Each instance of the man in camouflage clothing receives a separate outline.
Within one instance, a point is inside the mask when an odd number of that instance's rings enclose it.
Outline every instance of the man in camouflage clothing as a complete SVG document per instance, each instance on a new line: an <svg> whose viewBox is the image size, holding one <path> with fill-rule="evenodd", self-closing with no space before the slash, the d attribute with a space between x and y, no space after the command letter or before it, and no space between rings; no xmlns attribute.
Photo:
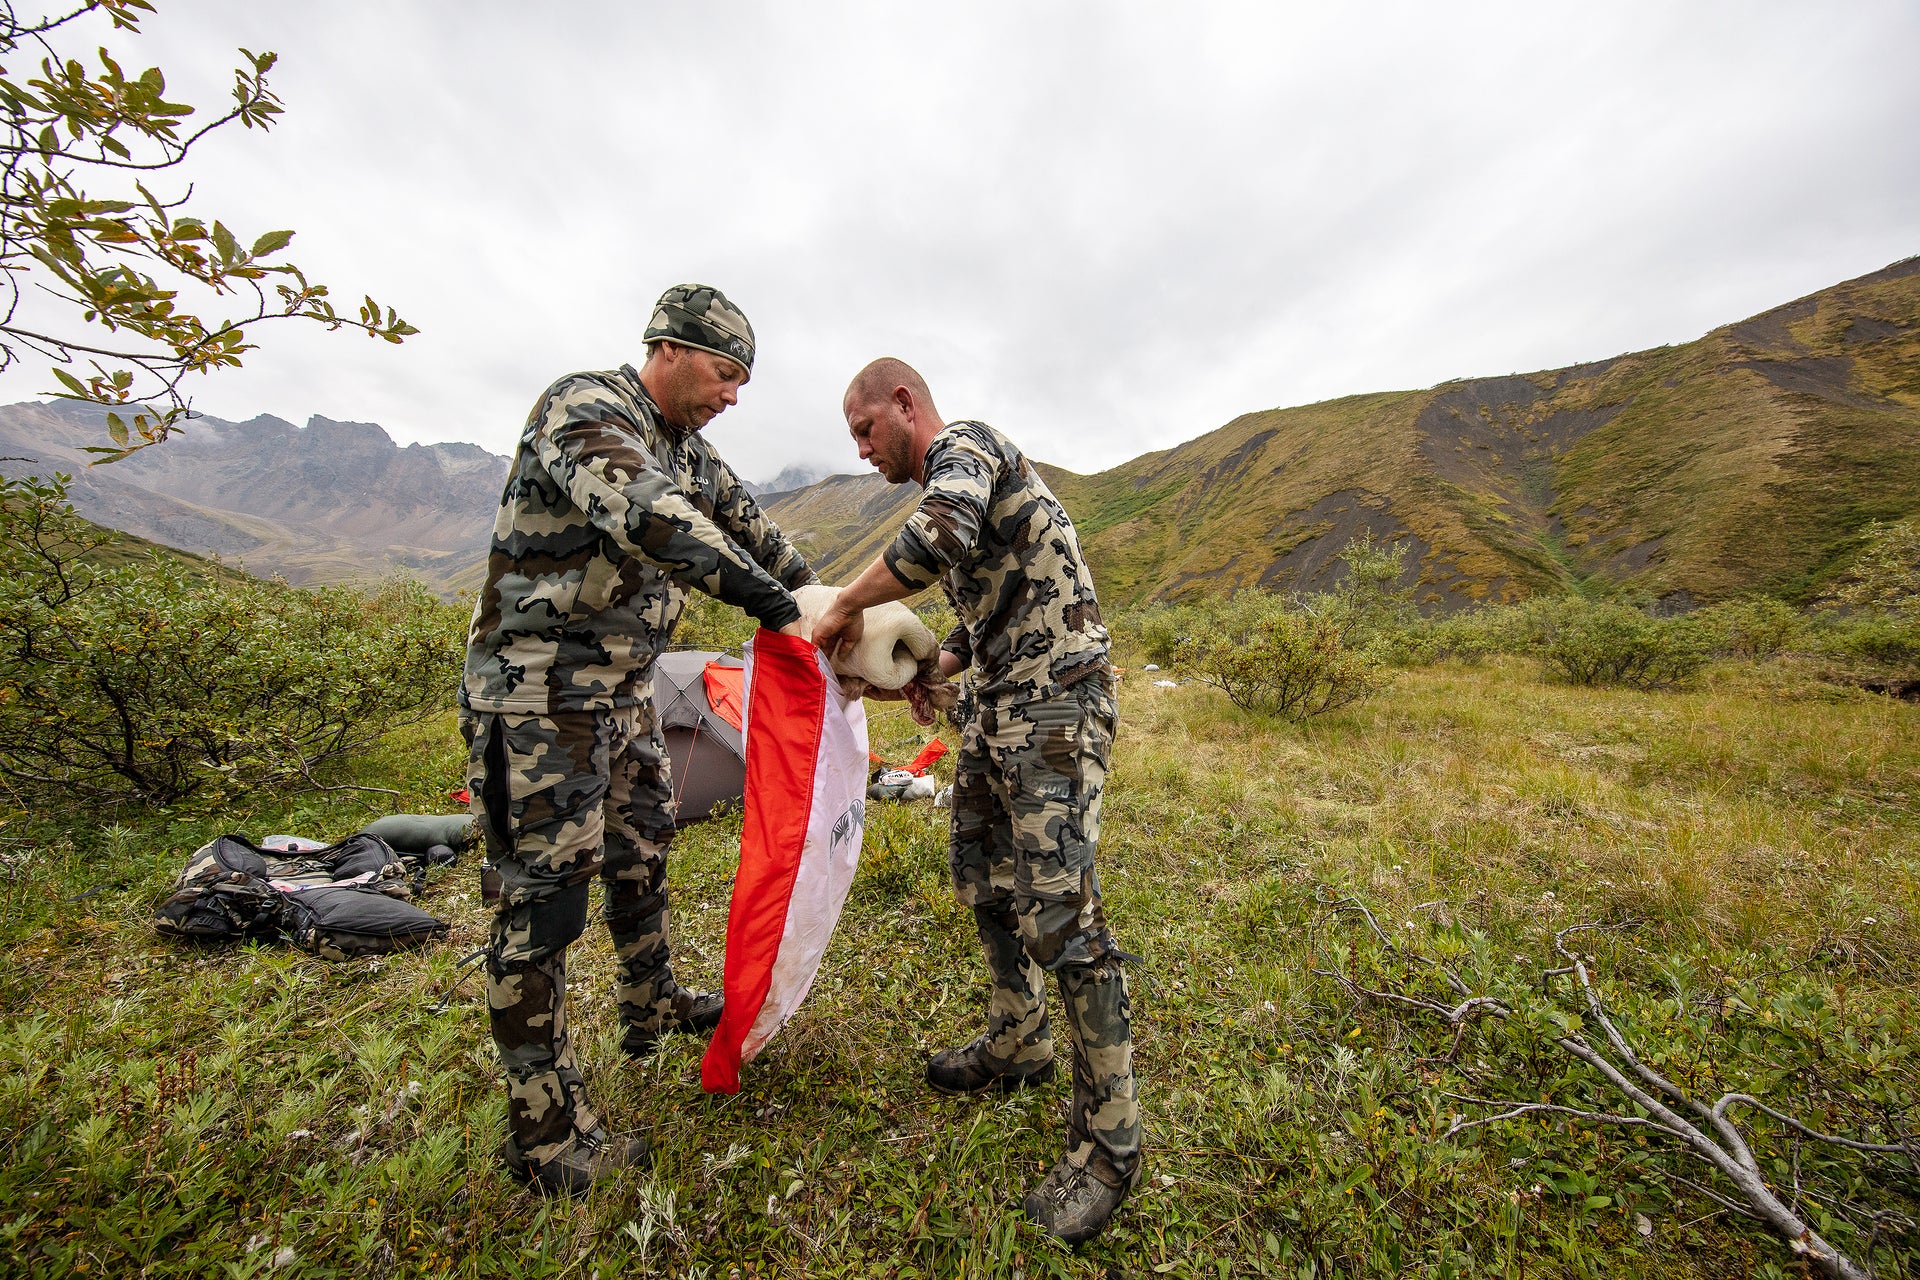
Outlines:
<svg viewBox="0 0 1920 1280"><path fill-rule="evenodd" d="M589 881L600 878L617 959L616 993L626 1052L640 1055L671 1029L709 1029L719 1021L722 1000L678 986L669 963L665 853L675 828L669 770L651 700L652 662L670 640L691 589L705 592L788 634L799 634L800 613L790 590L817 579L699 430L733 403L750 374L755 342L747 319L714 288L684 284L662 294L643 337L649 351L642 368L570 375L551 385L534 408L520 438L493 531L486 578L472 621L460 699L473 812L503 881L487 954L491 1029L506 1069L508 1138L501 1152L511 1171L549 1189L579 1192L601 1175L643 1157L643 1144L614 1142L588 1102L567 1029L565 953L587 922Z"/></svg>
<svg viewBox="0 0 1920 1280"><path fill-rule="evenodd" d="M969 1044L934 1055L926 1068L930 1084L947 1093L974 1093L1023 1087L1052 1079L1054 1048L1045 1006L1045 973L1058 977L1072 1052L1073 1092L1066 1154L1025 1200L1025 1210L1070 1245L1097 1235L1140 1176L1140 1123L1132 1065L1128 987L1119 948L1106 925L1094 864L1102 791L1117 718L1106 631L1071 520L1034 467L1006 437L980 422L943 423L919 374L898 360L882 359L855 377L842 406L860 453L892 483L918 481L926 492L900 534L816 625L812 636L824 649L860 636L859 609L908 596L940 581L960 620L940 654L942 675L971 667L972 714L964 727L953 794L950 859L957 897L973 911L993 982L985 1031Z"/></svg>

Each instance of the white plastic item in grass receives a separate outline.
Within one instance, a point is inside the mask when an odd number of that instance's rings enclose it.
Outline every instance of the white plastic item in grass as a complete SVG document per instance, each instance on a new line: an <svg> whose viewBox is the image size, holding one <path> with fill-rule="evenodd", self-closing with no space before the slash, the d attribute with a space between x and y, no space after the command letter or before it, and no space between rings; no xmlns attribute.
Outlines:
<svg viewBox="0 0 1920 1280"><path fill-rule="evenodd" d="M910 608L899 602L891 602L864 609L864 629L861 641L848 653L830 658L835 673L857 677L880 689L897 690L912 682L918 672L920 662L937 654L939 641ZM814 626L836 599L840 588L814 584L795 589L793 595L802 612L803 633L810 638Z"/></svg>

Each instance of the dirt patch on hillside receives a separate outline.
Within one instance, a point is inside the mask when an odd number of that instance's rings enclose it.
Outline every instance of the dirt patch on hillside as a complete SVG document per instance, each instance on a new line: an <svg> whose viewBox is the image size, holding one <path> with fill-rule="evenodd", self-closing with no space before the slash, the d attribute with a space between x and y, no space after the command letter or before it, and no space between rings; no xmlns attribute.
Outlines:
<svg viewBox="0 0 1920 1280"><path fill-rule="evenodd" d="M1907 327L1894 322L1874 317L1859 316L1851 319L1842 334L1842 341L1851 344L1863 344L1891 338L1904 338L1908 332Z"/></svg>
<svg viewBox="0 0 1920 1280"><path fill-rule="evenodd" d="M1392 510L1388 498L1371 492L1349 489L1327 495L1303 511L1292 514L1269 531L1268 545L1284 548L1262 572L1257 582L1260 587L1306 592L1327 590L1339 584L1349 573L1338 557L1348 543L1363 534L1370 534L1375 542L1406 542L1410 548L1399 586L1413 586L1420 580L1422 563L1432 549L1428 541L1412 533Z"/></svg>
<svg viewBox="0 0 1920 1280"><path fill-rule="evenodd" d="M1605 562L1603 572L1607 576L1618 579L1635 574L1649 567L1656 559L1662 549L1664 539L1658 537L1631 544L1611 552Z"/></svg>
<svg viewBox="0 0 1920 1280"><path fill-rule="evenodd" d="M1786 360L1757 360L1737 362L1734 367L1748 369L1758 374L1774 387L1789 394L1809 396L1829 402L1870 410L1886 410L1887 402L1859 394L1853 377L1854 357L1837 355Z"/></svg>
<svg viewBox="0 0 1920 1280"><path fill-rule="evenodd" d="M1566 367L1554 372L1553 388L1557 391L1576 381L1600 377L1610 371L1626 357L1623 355Z"/></svg>
<svg viewBox="0 0 1920 1280"><path fill-rule="evenodd" d="M1205 487L1224 477L1231 478L1236 476L1244 465L1270 440L1278 434L1276 430L1268 429L1256 433L1204 472L1201 478L1201 486Z"/></svg>
<svg viewBox="0 0 1920 1280"><path fill-rule="evenodd" d="M1632 400L1593 408L1554 408L1551 395L1527 378L1509 377L1474 381L1447 388L1437 394L1416 419L1419 452L1437 477L1463 492L1494 503L1522 527L1539 533L1550 530L1551 510L1558 497L1553 481L1555 460L1586 435L1610 423ZM1607 362L1582 368L1600 371Z"/></svg>
<svg viewBox="0 0 1920 1280"><path fill-rule="evenodd" d="M1811 317L1817 312L1818 300L1810 297L1791 302L1730 326L1725 331L1728 338L1733 342L1752 349L1793 353L1807 351L1806 345L1791 334L1790 326Z"/></svg>

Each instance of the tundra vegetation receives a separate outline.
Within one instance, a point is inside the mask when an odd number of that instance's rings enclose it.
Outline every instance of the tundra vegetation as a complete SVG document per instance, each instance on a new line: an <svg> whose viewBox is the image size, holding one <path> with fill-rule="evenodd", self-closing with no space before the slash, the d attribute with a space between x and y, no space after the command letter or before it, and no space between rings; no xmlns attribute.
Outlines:
<svg viewBox="0 0 1920 1280"><path fill-rule="evenodd" d="M148 918L190 850L226 830L341 836L388 809L445 811L465 758L445 708L301 768L244 772L197 762L207 781L165 801L17 791L1 825L0 1270L19 1275L644 1275L1909 1276L1916 1271L1914 964L1920 953L1920 707L1894 696L1920 669L1909 594L1807 613L1755 598L1667 618L1622 601L1563 598L1423 620L1393 599L1394 574L1360 575L1326 598L1202 601L1119 617L1122 714L1100 856L1104 891L1135 967L1136 1035L1148 1130L1146 1180L1106 1234L1074 1254L1045 1241L1017 1213L1018 1195L1053 1161L1065 1086L975 1102L931 1097L920 1079L924 1054L972 1035L987 994L970 922L946 886L943 810L875 804L848 909L809 1001L727 1099L699 1092L700 1040L670 1036L642 1063L621 1060L605 933L581 944L574 1010L584 1067L614 1123L649 1133L657 1158L575 1203L532 1196L499 1170L500 1092L479 983L461 963L486 933L474 863L438 872L423 901L455 926L446 946L340 965L269 945L194 951L156 938ZM719 983L738 814L687 829L673 852L677 964L693 982ZM1225 627L1241 649L1363 672L1366 696L1244 708L1210 671ZM287 653L237 672L267 705L304 695L309 644L333 646L346 679L377 645L310 638L283 587L285 607L249 638ZM205 608L155 594L140 653L159 669L201 652L175 622ZM402 610L433 651L416 659L442 679L459 652L458 610ZM902 711L873 704L874 750L899 760L922 740ZM709 643L738 637L702 605L689 631ZM197 569L208 596L270 589ZM83 618L109 646L127 635L105 609ZM78 680L64 687L77 715L100 713ZM1147 661L1192 677L1162 688Z"/></svg>
<svg viewBox="0 0 1920 1280"><path fill-rule="evenodd" d="M396 726L442 709L458 670L458 656L447 639L462 614L410 581L392 581L370 591L346 587L300 590L204 564L198 571L164 553L102 559L118 536L79 518L65 500L65 476L49 481L0 479L0 778L20 800L47 805L65 799L167 803L202 793L210 799L296 780L316 788L315 767L368 745Z"/></svg>

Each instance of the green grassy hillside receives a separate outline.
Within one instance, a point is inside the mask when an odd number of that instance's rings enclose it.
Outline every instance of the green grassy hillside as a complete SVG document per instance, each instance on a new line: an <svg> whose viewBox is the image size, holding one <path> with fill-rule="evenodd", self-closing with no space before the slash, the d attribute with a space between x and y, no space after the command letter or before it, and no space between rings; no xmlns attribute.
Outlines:
<svg viewBox="0 0 1920 1280"><path fill-rule="evenodd" d="M1920 258L1913 258L1679 345L1553 371L1451 382L1428 390L1366 395L1245 415L1198 438L1088 477L1049 469L1048 478L1074 515L1106 600L1115 605L1250 585L1297 588L1325 585L1341 545L1360 532L1410 541L1409 578L1425 606L1445 608L1563 588L1626 588L1688 603L1760 590L1802 599L1853 550L1865 522L1920 512ZM850 579L897 527L917 491L868 477L836 477L778 500L771 511L835 582Z"/></svg>
<svg viewBox="0 0 1920 1280"><path fill-rule="evenodd" d="M179 572L194 578L216 577L226 579L243 576L240 571L215 559L183 551L130 534L98 527L113 535L113 540L87 553L83 559L110 569L156 556L176 566Z"/></svg>

